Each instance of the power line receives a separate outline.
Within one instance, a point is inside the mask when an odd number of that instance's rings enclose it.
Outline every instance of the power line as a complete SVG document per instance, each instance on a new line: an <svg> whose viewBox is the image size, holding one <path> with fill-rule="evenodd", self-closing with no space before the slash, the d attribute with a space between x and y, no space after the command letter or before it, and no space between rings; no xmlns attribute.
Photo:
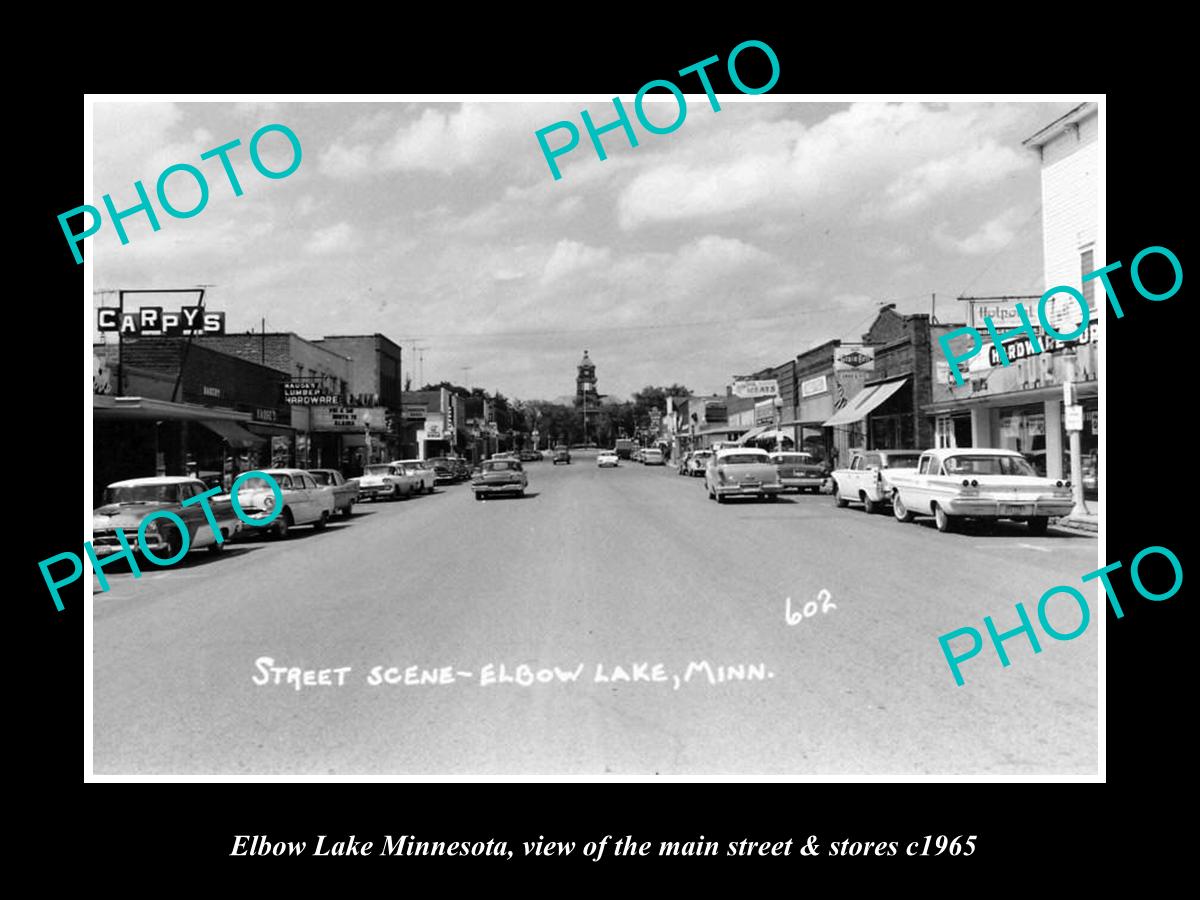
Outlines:
<svg viewBox="0 0 1200 900"><path fill-rule="evenodd" d="M1017 238L1022 235L1031 223L1038 217L1042 210L1042 205L1040 202L1031 215L1013 235L996 252L980 272L962 289L958 293L959 297L965 295L968 289L984 275Z"/></svg>

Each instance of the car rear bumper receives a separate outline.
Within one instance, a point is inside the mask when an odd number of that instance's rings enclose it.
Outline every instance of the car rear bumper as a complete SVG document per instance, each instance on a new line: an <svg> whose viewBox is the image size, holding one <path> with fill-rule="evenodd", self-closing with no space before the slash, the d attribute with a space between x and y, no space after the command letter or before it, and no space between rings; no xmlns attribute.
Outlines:
<svg viewBox="0 0 1200 900"><path fill-rule="evenodd" d="M939 505L943 506L948 514L976 517L1005 518L1052 517L1069 515L1074 507L1073 499L1043 499L1027 501L1002 501L984 498L966 498L940 501Z"/></svg>
<svg viewBox="0 0 1200 900"><path fill-rule="evenodd" d="M767 484L755 486L750 486L735 484L727 485L714 485L714 492L723 496L763 496L781 493L784 489L783 484Z"/></svg>
<svg viewBox="0 0 1200 900"><path fill-rule="evenodd" d="M789 476L780 479L784 489L822 487L827 479L825 476Z"/></svg>
<svg viewBox="0 0 1200 900"><path fill-rule="evenodd" d="M525 485L514 483L507 483L503 484L477 484L471 486L476 494L516 493L524 490Z"/></svg>

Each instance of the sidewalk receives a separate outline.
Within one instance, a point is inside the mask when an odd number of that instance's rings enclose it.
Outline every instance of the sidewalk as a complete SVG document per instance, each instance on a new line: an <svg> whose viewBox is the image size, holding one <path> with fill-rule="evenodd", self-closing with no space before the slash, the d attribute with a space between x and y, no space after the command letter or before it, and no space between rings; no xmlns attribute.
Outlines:
<svg viewBox="0 0 1200 900"><path fill-rule="evenodd" d="M1097 534L1102 507L1100 502L1096 500L1091 500L1085 502L1084 507L1078 507L1068 516L1051 520L1051 526L1079 534Z"/></svg>

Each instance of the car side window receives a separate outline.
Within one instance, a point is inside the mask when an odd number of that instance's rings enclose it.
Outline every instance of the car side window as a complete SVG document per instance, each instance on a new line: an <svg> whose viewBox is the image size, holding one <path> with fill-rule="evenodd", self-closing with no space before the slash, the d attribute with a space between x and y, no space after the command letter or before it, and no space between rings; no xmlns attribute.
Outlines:
<svg viewBox="0 0 1200 900"><path fill-rule="evenodd" d="M309 475L301 475L300 477L303 487L307 489L317 489L317 484Z"/></svg>
<svg viewBox="0 0 1200 900"><path fill-rule="evenodd" d="M928 474L930 471L930 466L932 458L927 456L923 456L920 461L918 468L918 474Z"/></svg>
<svg viewBox="0 0 1200 900"><path fill-rule="evenodd" d="M274 476L281 489L292 489L293 485L291 477L288 475L281 474Z"/></svg>

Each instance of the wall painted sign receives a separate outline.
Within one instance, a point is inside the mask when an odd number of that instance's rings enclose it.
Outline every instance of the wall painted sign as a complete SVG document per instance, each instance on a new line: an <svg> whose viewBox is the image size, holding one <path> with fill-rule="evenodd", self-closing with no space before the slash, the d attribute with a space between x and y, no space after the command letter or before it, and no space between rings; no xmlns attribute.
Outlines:
<svg viewBox="0 0 1200 900"><path fill-rule="evenodd" d="M768 397L778 396L779 390L777 380L752 380L735 378L732 387L734 396L741 398Z"/></svg>
<svg viewBox="0 0 1200 900"><path fill-rule="evenodd" d="M828 391L828 380L827 376L823 375L817 377L805 380L801 382L801 396L806 398L820 394Z"/></svg>

